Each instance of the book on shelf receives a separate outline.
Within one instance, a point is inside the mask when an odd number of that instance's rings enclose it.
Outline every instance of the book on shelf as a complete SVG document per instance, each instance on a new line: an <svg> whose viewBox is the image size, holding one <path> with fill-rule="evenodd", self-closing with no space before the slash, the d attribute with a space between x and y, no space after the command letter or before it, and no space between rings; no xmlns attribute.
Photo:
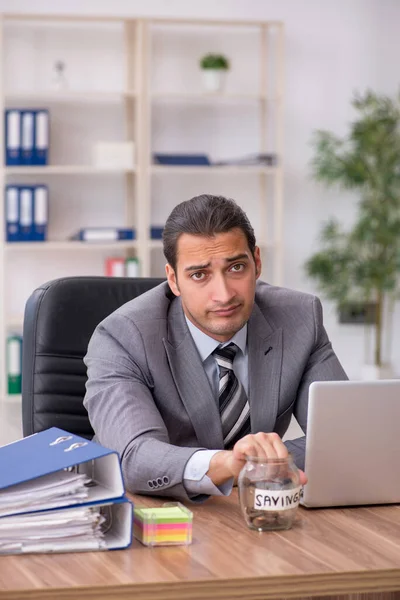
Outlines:
<svg viewBox="0 0 400 600"><path fill-rule="evenodd" d="M162 237L164 226L154 226L154 225L150 227L150 238L153 240L162 240Z"/></svg>
<svg viewBox="0 0 400 600"><path fill-rule="evenodd" d="M158 153L154 153L153 158L154 164L158 165L173 166L210 166L210 160L206 154L180 154Z"/></svg>
<svg viewBox="0 0 400 600"><path fill-rule="evenodd" d="M88 227L79 230L69 239L88 242L108 242L128 240L136 240L136 233L134 229L130 228L106 227Z"/></svg>
<svg viewBox="0 0 400 600"><path fill-rule="evenodd" d="M254 153L240 157L229 159L215 161L214 160L212 164L216 166L276 166L277 162L277 155L273 153Z"/></svg>
<svg viewBox="0 0 400 600"><path fill-rule="evenodd" d="M140 269L139 262L138 258L134 257L125 258L119 257L108 257L105 262L105 272L106 276L113 277L140 277Z"/></svg>
<svg viewBox="0 0 400 600"><path fill-rule="evenodd" d="M0 461L4 467L0 472L0 554L15 554L37 552L60 552L125 548L131 544L133 505L124 495L124 487L118 454L86 439L54 427L4 446L0 447Z"/></svg>

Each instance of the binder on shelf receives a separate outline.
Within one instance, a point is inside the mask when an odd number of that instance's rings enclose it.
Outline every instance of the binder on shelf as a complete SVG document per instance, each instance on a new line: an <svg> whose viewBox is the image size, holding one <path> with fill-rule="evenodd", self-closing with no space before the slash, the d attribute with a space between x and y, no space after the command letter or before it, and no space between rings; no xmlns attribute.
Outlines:
<svg viewBox="0 0 400 600"><path fill-rule="evenodd" d="M36 165L44 166L48 164L49 136L49 111L46 109L43 109L34 111L35 120L34 127L34 139L33 160L33 164Z"/></svg>
<svg viewBox="0 0 400 600"><path fill-rule="evenodd" d="M140 277L140 264L138 258L134 257L130 257L125 260L125 273L126 277L134 278L139 277Z"/></svg>
<svg viewBox="0 0 400 600"><path fill-rule="evenodd" d="M19 221L19 187L15 185L8 185L5 189L5 211L6 233L6 242L16 242L20 240Z"/></svg>
<svg viewBox="0 0 400 600"><path fill-rule="evenodd" d="M181 166L210 166L210 160L206 154L174 154L158 153L154 153L154 163L159 165L174 166L180 165Z"/></svg>
<svg viewBox="0 0 400 600"><path fill-rule="evenodd" d="M163 231L164 227L162 226L151 226L150 229L150 235L151 239L157 240L161 240L162 238Z"/></svg>
<svg viewBox="0 0 400 600"><path fill-rule="evenodd" d="M33 188L33 233L32 237L33 241L46 241L47 237L48 219L48 187L44 185L38 185Z"/></svg>
<svg viewBox="0 0 400 600"><path fill-rule="evenodd" d="M136 240L136 233L134 229L130 228L106 227L87 227L89 228L80 229L77 233L73 235L71 239L76 240L90 242L108 242L128 240Z"/></svg>
<svg viewBox="0 0 400 600"><path fill-rule="evenodd" d="M121 257L108 257L105 262L105 272L106 276L111 277L125 277L125 259Z"/></svg>
<svg viewBox="0 0 400 600"><path fill-rule="evenodd" d="M21 119L20 110L14 109L9 109L5 111L5 156L6 166L17 166L21 164Z"/></svg>
<svg viewBox="0 0 400 600"><path fill-rule="evenodd" d="M118 454L86 439L54 427L0 448L0 462L5 466L0 472L0 553L53 552L125 548L132 542L132 504L124 495L124 486Z"/></svg>
<svg viewBox="0 0 400 600"><path fill-rule="evenodd" d="M31 186L20 186L19 191L19 227L20 241L33 241L33 201L34 196L33 192L34 188Z"/></svg>
<svg viewBox="0 0 400 600"><path fill-rule="evenodd" d="M34 133L34 127L35 115L34 111L30 110L22 110L21 113L21 165L33 165Z"/></svg>
<svg viewBox="0 0 400 600"><path fill-rule="evenodd" d="M12 395L17 394L21 394L21 380L22 358L22 336L11 335L7 337L6 343L7 383L8 394Z"/></svg>

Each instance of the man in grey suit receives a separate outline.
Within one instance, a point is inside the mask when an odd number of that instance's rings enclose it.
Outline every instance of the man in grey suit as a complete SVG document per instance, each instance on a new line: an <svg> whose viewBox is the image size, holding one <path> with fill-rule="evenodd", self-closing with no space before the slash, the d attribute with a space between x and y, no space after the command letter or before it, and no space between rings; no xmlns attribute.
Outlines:
<svg viewBox="0 0 400 600"><path fill-rule="evenodd" d="M167 281L118 309L98 325L90 341L85 361L88 369L87 389L84 402L98 442L119 452L127 490L134 492L201 501L211 495L229 494L247 456L285 457L290 450L300 470L304 468L305 437L285 443L281 440L294 414L305 433L307 421L308 388L312 381L347 379L332 348L323 325L321 304L316 297L257 281L261 271L261 261L252 226L243 210L232 200L217 196L201 195L175 206L166 223L163 236ZM302 483L307 477L301 471Z"/></svg>

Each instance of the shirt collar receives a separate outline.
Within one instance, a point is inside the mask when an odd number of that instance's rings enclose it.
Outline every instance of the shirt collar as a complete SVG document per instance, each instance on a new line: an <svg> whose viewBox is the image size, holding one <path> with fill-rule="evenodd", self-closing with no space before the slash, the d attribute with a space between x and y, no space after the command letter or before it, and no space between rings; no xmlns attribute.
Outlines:
<svg viewBox="0 0 400 600"><path fill-rule="evenodd" d="M207 335L194 325L185 315L185 319L193 339L201 358L202 362L204 362L218 346L224 347L225 346L232 342L236 344L245 356L247 344L247 323L229 340L223 344Z"/></svg>

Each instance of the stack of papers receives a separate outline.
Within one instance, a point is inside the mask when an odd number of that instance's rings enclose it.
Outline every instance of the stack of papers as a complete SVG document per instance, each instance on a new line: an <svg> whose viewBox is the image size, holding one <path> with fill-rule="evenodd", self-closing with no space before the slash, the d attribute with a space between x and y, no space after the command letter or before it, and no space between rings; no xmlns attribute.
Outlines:
<svg viewBox="0 0 400 600"><path fill-rule="evenodd" d="M27 511L42 510L80 503L87 501L89 495L87 486L91 484L90 478L85 474L76 473L65 470L40 477L32 481L24 482L10 487L0 491L0 517L12 514L22 513Z"/></svg>
<svg viewBox="0 0 400 600"><path fill-rule="evenodd" d="M130 545L132 537L132 504L124 495L124 487L118 454L83 438L56 428L51 428L0 448L0 554L13 554L31 552L60 552L124 548Z"/></svg>
<svg viewBox="0 0 400 600"><path fill-rule="evenodd" d="M189 545L192 541L192 527L193 513L180 503L167 503L161 507L153 508L134 508L134 535L140 542L146 545L161 545L182 544Z"/></svg>
<svg viewBox="0 0 400 600"><path fill-rule="evenodd" d="M104 539L102 527L106 520L102 514L99 507L85 506L67 510L58 510L24 514L10 517L4 520L0 519L0 554L34 552L52 552L106 549L106 545Z"/></svg>

